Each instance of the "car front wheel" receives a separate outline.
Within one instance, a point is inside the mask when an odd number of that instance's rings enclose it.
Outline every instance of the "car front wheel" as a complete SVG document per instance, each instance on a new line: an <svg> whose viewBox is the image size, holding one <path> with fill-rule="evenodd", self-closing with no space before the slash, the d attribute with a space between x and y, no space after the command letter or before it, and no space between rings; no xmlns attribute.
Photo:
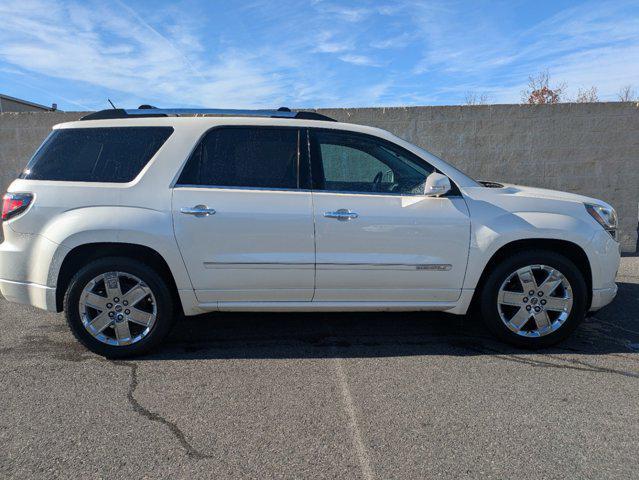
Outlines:
<svg viewBox="0 0 639 480"><path fill-rule="evenodd" d="M488 328L500 339L516 346L527 348L537 348L549 346L562 340L572 333L585 316L587 305L586 284L582 273L571 260L555 252L541 250L537 251L520 252L504 260L489 274L481 293L481 308L483 319Z"/></svg>
<svg viewBox="0 0 639 480"><path fill-rule="evenodd" d="M64 307L68 325L77 339L91 351L109 358L123 358L146 353L159 344L169 332L174 319L172 298L166 283L156 271L144 264L129 258L112 257L93 261L78 271L69 284L64 301Z"/></svg>

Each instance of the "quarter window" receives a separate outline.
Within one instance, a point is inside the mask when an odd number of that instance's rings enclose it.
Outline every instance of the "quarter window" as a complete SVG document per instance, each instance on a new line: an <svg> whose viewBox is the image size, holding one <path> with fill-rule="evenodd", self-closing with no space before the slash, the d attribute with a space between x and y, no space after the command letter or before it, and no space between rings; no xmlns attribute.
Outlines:
<svg viewBox="0 0 639 480"><path fill-rule="evenodd" d="M362 193L379 193L412 195L423 194L426 177L434 171L433 167L411 153L389 142L353 132L322 130L312 131L313 175L314 189L321 190Z"/></svg>
<svg viewBox="0 0 639 480"><path fill-rule="evenodd" d="M177 183L179 185L196 185L230 187L276 188L298 189L300 161L298 145L299 129L289 128L229 127L227 128L215 128L207 133L190 157Z"/></svg>
<svg viewBox="0 0 639 480"><path fill-rule="evenodd" d="M141 171L173 132L173 127L110 127L98 128L57 129L52 132L32 158L20 176L24 179L41 180L125 183L133 180Z"/></svg>

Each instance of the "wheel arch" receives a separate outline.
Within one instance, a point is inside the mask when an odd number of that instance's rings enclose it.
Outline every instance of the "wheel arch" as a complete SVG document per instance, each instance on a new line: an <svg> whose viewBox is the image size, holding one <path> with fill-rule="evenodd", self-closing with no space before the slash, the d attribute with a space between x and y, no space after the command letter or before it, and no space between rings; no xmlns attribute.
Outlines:
<svg viewBox="0 0 639 480"><path fill-rule="evenodd" d="M156 271L166 282L173 296L174 304L183 313L183 308L175 279L169 265L162 255L155 250L147 246L137 244L116 242L101 242L99 243L88 243L77 246L69 251L64 258L58 272L56 287L56 308L59 312L63 310L63 302L65 293L72 277L81 267L94 260L106 257L127 257L143 262Z"/></svg>
<svg viewBox="0 0 639 480"><path fill-rule="evenodd" d="M531 250L546 250L561 254L571 260L583 275L587 288L587 310L589 309L592 299L592 290L593 282L592 269L587 255L583 248L577 244L567 240L541 238L513 240L502 246L493 254L484 267L477 283L471 304L472 307L475 307L481 295L481 291L487 277L491 272L501 261L509 256L522 251Z"/></svg>

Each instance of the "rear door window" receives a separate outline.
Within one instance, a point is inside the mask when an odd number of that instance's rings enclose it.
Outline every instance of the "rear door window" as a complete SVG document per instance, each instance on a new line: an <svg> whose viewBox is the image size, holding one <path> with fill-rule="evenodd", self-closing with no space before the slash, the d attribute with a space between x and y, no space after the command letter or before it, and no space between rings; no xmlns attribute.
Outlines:
<svg viewBox="0 0 639 480"><path fill-rule="evenodd" d="M190 156L176 185L191 185L215 187L230 187L296 189L300 187L300 169L305 167L303 158L299 148L301 131L295 128L261 127L223 127L215 128L208 132Z"/></svg>
<svg viewBox="0 0 639 480"><path fill-rule="evenodd" d="M68 181L125 183L133 180L141 171L173 132L173 127L111 127L99 128L57 129L52 132L30 161L20 177L24 179Z"/></svg>

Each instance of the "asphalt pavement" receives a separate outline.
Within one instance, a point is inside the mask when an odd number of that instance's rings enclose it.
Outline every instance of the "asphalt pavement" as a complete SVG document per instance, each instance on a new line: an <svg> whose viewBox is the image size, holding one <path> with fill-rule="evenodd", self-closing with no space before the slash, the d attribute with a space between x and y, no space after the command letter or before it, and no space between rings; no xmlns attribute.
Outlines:
<svg viewBox="0 0 639 480"><path fill-rule="evenodd" d="M403 313L357 314L217 314L182 320L162 349L150 356L128 361L109 361L85 351L68 332L63 317L0 300L0 478L172 478L253 478L444 479L639 478L639 257L624 257L618 279L620 290L615 303L589 317L569 340L552 349L532 352L515 349L494 341L475 318L438 314Z"/></svg>

